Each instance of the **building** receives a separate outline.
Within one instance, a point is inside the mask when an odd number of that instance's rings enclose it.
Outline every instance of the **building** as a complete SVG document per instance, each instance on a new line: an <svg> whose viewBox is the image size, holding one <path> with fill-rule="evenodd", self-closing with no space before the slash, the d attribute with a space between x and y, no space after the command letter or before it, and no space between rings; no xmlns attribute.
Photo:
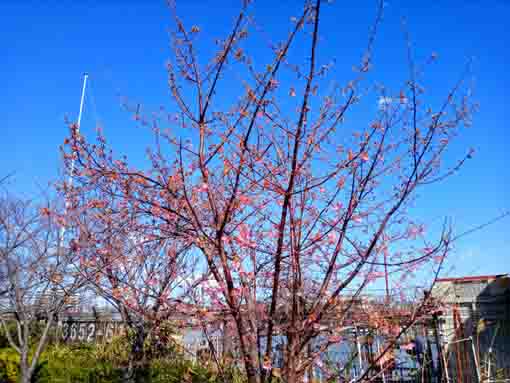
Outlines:
<svg viewBox="0 0 510 383"><path fill-rule="evenodd" d="M439 322L441 340L443 347L443 358L448 368L450 380L462 382L492 381L510 378L510 274L504 274L496 275L474 276L459 278L448 278L438 279L432 291L432 296L441 302L443 307Z"/></svg>

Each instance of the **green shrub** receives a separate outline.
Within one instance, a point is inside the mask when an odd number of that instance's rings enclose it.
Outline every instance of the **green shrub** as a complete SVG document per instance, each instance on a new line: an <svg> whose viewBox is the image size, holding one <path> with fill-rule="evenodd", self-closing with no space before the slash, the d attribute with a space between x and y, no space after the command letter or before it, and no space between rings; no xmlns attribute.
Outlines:
<svg viewBox="0 0 510 383"><path fill-rule="evenodd" d="M190 361L182 360L167 360L161 359L152 361L150 368L150 378L149 382L154 383L166 383L164 382L179 383L224 383L224 380L220 378L214 370L205 366L193 363ZM226 380L225 383L232 381L230 380Z"/></svg>
<svg viewBox="0 0 510 383"><path fill-rule="evenodd" d="M173 338L172 338L176 333L175 329L170 322L162 322L155 328L151 331L144 344L144 352L146 357L150 359L161 358L167 356L171 356L175 355L176 351L175 342Z"/></svg>
<svg viewBox="0 0 510 383"><path fill-rule="evenodd" d="M110 362L105 360L99 360L96 356L96 351L95 346L91 345L79 344L81 345L65 345L51 346L46 350L41 358L40 364L41 368L35 380L38 383L72 383L70 382L97 383L101 382L108 383L114 383L121 382L121 371Z"/></svg>
<svg viewBox="0 0 510 383"><path fill-rule="evenodd" d="M47 349L43 352L33 378L33 383L122 383L128 360L130 347L128 337L114 337L110 343L100 344L49 345ZM156 357L155 348L147 352L153 357L147 361L147 367L138 370L137 382L144 383L244 383L239 370L230 365L224 366L225 379L218 374L216 367L213 363L193 363L175 352L170 356L161 354L160 357ZM15 351L10 348L0 349L0 383L16 383L19 378L19 357ZM163 347L160 341L157 347ZM171 350L170 345L166 350ZM148 345L152 344L149 340Z"/></svg>
<svg viewBox="0 0 510 383"><path fill-rule="evenodd" d="M129 340L128 336L114 336L110 342L101 343L97 343L91 350L92 354L91 356L95 359L102 362L108 362L114 365L119 366L123 366L127 365L131 348L130 340Z"/></svg>
<svg viewBox="0 0 510 383"><path fill-rule="evenodd" d="M29 342L32 344L36 344L39 340L43 332L45 326L45 322L33 321L30 325L30 335ZM6 333L3 325L0 325L0 349L10 347ZM15 321L12 320L7 323L7 328L10 334L13 339L17 339L17 327ZM56 337L56 326L52 327L48 334L47 343L51 344Z"/></svg>
<svg viewBox="0 0 510 383"><path fill-rule="evenodd" d="M19 356L16 351L11 348L4 348L0 350L0 383L15 383L19 374Z"/></svg>
<svg viewBox="0 0 510 383"><path fill-rule="evenodd" d="M4 326L0 324L0 349L6 348L10 347ZM16 323L13 321L9 321L6 326L8 330L12 338L12 336L16 338Z"/></svg>

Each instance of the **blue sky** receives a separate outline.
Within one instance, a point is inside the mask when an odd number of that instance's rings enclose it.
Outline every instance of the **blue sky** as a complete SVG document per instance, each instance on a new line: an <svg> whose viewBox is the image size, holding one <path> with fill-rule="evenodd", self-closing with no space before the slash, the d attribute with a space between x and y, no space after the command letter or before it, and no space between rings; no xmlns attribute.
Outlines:
<svg viewBox="0 0 510 383"><path fill-rule="evenodd" d="M0 37L3 54L0 61L3 89L0 110L2 129L0 144L0 175L15 172L10 188L29 197L56 178L60 167L58 147L66 135L65 116L76 119L83 71L90 72L90 82L82 125L82 131L92 133L97 120L102 122L107 136L117 150L139 161L151 139L148 133L135 127L128 114L120 108L118 93L156 110L159 105L171 102L166 85L165 61L170 57L168 30L172 22L165 1L52 1L41 2L4 0L0 8ZM474 120L474 126L463 134L454 154L462 155L468 147L476 148L476 155L458 175L424 194L416 214L437 223L445 216L451 217L459 233L510 209L509 196L510 173L506 150L509 145L506 102L510 76L505 69L509 56L510 37L504 26L510 16L510 2L501 0L487 1L478 0L427 2L388 0L384 20L377 38L375 53L375 77L389 84L403 79L405 48L399 20L405 16L419 59L437 51L441 60L426 74L426 86L433 92L444 93L460 74L468 57L474 57L474 95L481 107ZM375 1L342 2L337 1L325 8L321 30L323 59L335 57L337 73L348 72L358 61L375 9ZM455 253L457 268L453 274L488 274L509 272L510 222L509 218L465 238L458 245ZM240 1L212 1L178 1L179 16L189 25L199 25L205 38L212 39L226 33ZM291 16L297 15L300 8L298 0L267 1L255 1L253 8L257 20L275 40L285 37ZM265 58L262 46L257 57Z"/></svg>

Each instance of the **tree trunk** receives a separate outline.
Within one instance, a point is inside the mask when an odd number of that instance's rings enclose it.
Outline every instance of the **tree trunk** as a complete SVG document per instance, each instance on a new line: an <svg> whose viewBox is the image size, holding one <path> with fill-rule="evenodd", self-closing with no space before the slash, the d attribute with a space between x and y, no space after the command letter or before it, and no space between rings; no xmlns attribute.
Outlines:
<svg viewBox="0 0 510 383"><path fill-rule="evenodd" d="M295 352L296 348L296 342L295 337L292 333L288 338L287 354L285 370L286 370L286 383L297 383L297 369L298 357Z"/></svg>
<svg viewBox="0 0 510 383"><path fill-rule="evenodd" d="M143 324L139 324L132 327L135 332L131 341L131 351L129 356L128 367L127 372L125 378L126 382L135 383L142 382L143 380L144 369L145 365L144 344L146 336L145 330Z"/></svg>
<svg viewBox="0 0 510 383"><path fill-rule="evenodd" d="M21 383L30 383L31 381L31 374L27 372L25 375L22 371Z"/></svg>
<svg viewBox="0 0 510 383"><path fill-rule="evenodd" d="M247 383L260 383L260 376L258 368L257 359L256 341L250 341L246 330L245 323L243 323L243 319L238 311L233 313L234 321L236 328L239 341L239 349L244 365L247 377Z"/></svg>
<svg viewBox="0 0 510 383"><path fill-rule="evenodd" d="M312 363L308 369L308 382L313 382L314 378L314 366ZM308 359L312 357L312 348L311 343L308 343L307 348L307 357Z"/></svg>
<svg viewBox="0 0 510 383"><path fill-rule="evenodd" d="M20 365L21 379L21 383L29 383L31 382L32 374L28 360L28 350L23 349L21 354L20 357Z"/></svg>
<svg viewBox="0 0 510 383"><path fill-rule="evenodd" d="M242 355L247 376L247 383L260 383L260 379L258 367L257 360L255 356L257 351L254 346L251 342L246 342L246 337L241 334L242 340L241 338L240 350Z"/></svg>

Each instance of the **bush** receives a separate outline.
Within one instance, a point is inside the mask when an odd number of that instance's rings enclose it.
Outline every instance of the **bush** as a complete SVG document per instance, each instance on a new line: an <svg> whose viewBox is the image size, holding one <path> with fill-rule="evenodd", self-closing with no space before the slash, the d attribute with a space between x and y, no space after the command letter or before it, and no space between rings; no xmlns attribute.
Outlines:
<svg viewBox="0 0 510 383"><path fill-rule="evenodd" d="M10 347L6 333L3 325L0 324L0 349L2 349ZM6 327L11 335L12 336L16 337L16 325L14 321L9 321L11 322L8 322Z"/></svg>
<svg viewBox="0 0 510 383"><path fill-rule="evenodd" d="M173 337L176 333L174 327L168 322L163 322L153 330L150 334L145 341L144 348L144 353L146 357L150 359L159 358L167 356L173 356L176 352L176 348L175 341Z"/></svg>
<svg viewBox="0 0 510 383"><path fill-rule="evenodd" d="M91 350L92 354L91 356L98 361L104 362L108 362L116 366L123 366L127 365L129 357L129 353L131 349L131 345L128 336L114 336L110 342L100 343L96 344Z"/></svg>
<svg viewBox="0 0 510 383"><path fill-rule="evenodd" d="M115 337L111 343L94 345L50 345L46 351L41 355L40 362L33 378L33 383L122 383L128 356L128 343L126 337ZM206 364L196 364L175 353L172 358L156 358L149 361L148 367L140 370L137 378L139 383L173 383L244 383L238 371L233 368L225 368L225 380L220 376L214 367ZM0 350L0 383L16 383L19 377L19 355L13 350L9 348Z"/></svg>
<svg viewBox="0 0 510 383"><path fill-rule="evenodd" d="M65 383L77 382L97 383L101 382L108 383L113 383L122 382L122 372L109 361L97 359L95 347L88 345L76 345L72 346L64 345L55 345L48 348L42 355L39 366L39 370L34 380L36 383L56 383L60 382Z"/></svg>
<svg viewBox="0 0 510 383"><path fill-rule="evenodd" d="M0 350L0 383L15 383L19 374L19 356L16 351L11 348L4 348Z"/></svg>
<svg viewBox="0 0 510 383"><path fill-rule="evenodd" d="M45 326L45 322L33 321L30 327L30 336L29 343L34 344L38 342L40 337L41 336ZM10 347L6 333L3 325L0 325L0 349L6 348ZM15 321L8 321L6 326L13 339L17 339L17 327ZM56 325L54 328L50 329L47 342L51 344L56 337Z"/></svg>
<svg viewBox="0 0 510 383"><path fill-rule="evenodd" d="M49 344L41 356L33 379L33 383L122 383L128 365L132 339L134 335L132 331L128 331L125 335L113 337L110 342L93 344ZM208 362L194 363L186 359L177 350L173 336L175 332L171 325L163 323L146 338L144 345L144 355L145 359L142 367L137 370L137 382L144 383L176 382L181 383L243 383L244 379L237 368L230 363L224 364L224 378L219 374L215 364ZM8 344L6 339L0 337L0 341L5 346L0 351L0 383L16 383L19 377L19 356ZM34 325L34 337L38 331Z"/></svg>

